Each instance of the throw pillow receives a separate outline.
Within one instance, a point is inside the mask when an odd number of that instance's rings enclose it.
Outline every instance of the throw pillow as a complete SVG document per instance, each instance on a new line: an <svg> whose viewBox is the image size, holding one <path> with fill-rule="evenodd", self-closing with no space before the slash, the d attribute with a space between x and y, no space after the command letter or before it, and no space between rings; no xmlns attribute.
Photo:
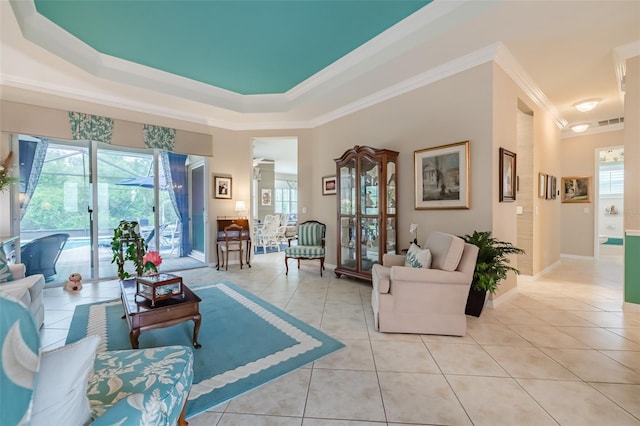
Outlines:
<svg viewBox="0 0 640 426"><path fill-rule="evenodd" d="M42 354L39 375L34 399L31 423L32 426L46 425L87 425L91 420L89 401L87 397L88 376L95 360L96 350L101 338L97 336L89 336L76 342Z"/></svg>
<svg viewBox="0 0 640 426"><path fill-rule="evenodd" d="M429 249L422 249L415 244L412 243L410 246L405 259L405 266L417 268L430 268L431 264L431 253Z"/></svg>
<svg viewBox="0 0 640 426"><path fill-rule="evenodd" d="M0 283L9 281L13 281L13 276L10 270L9 269L8 264L4 250L0 246Z"/></svg>

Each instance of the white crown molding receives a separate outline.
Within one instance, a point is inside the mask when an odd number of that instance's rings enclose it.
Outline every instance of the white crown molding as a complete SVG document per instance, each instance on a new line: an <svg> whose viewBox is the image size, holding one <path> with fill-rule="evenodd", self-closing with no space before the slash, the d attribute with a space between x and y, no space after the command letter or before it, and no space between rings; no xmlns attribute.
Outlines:
<svg viewBox="0 0 640 426"><path fill-rule="evenodd" d="M626 68L626 60L636 56L640 56L640 40L638 40L618 47L614 49L613 54L614 64L618 86L619 94L622 100L624 100Z"/></svg>
<svg viewBox="0 0 640 426"><path fill-rule="evenodd" d="M372 94L328 113L313 120L313 127L321 125L377 104L414 90L428 85L492 60L495 56L496 50L496 45L491 45L428 70L418 75Z"/></svg>
<svg viewBox="0 0 640 426"><path fill-rule="evenodd" d="M430 24L468 3L469 0L452 2L436 0L403 20L283 94L243 95L163 71L100 53L87 44L76 38L38 13L32 0L9 0L24 37L34 43L95 76L218 107L241 113L276 113L288 111L308 93L322 90L321 86L329 81L347 77L347 73L371 58L376 57L376 61L380 61L380 52L386 50L385 59L389 60L407 47L401 47L409 40L416 42L416 34Z"/></svg>
<svg viewBox="0 0 640 426"><path fill-rule="evenodd" d="M471 5L472 1L455 1L437 0L420 10L284 94L266 95L242 95L144 66L99 53L37 13L33 1L9 0L24 37L96 76L200 103L208 107L201 113L185 113L177 108L165 107L128 98L81 90L5 74L0 76L0 84L7 86L119 108L231 130L255 130L312 128L356 112L490 61L495 61L539 107L549 112L561 129L567 123L502 43L498 42L422 72L418 75L385 88L328 112L304 119L290 120L288 114L312 92L323 92L322 86L331 81L349 79L360 65L369 60L376 64L391 60L403 50L415 45L420 38L429 37L424 30L428 25L466 4ZM212 118L211 108L226 110L226 118Z"/></svg>
<svg viewBox="0 0 640 426"><path fill-rule="evenodd" d="M568 123L567 119L562 118L556 108L546 96L538 87L520 64L516 60L502 43L498 43L498 46L495 61L516 83L533 101L540 108L547 111L553 118L557 126L561 129L565 127Z"/></svg>

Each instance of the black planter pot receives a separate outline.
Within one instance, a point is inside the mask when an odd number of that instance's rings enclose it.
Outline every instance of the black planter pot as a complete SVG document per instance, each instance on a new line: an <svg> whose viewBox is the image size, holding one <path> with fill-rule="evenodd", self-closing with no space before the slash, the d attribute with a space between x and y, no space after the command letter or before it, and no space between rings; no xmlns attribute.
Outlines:
<svg viewBox="0 0 640 426"><path fill-rule="evenodd" d="M469 292L465 310L465 314L477 317L479 317L483 309L486 299L487 290L476 290L471 286Z"/></svg>

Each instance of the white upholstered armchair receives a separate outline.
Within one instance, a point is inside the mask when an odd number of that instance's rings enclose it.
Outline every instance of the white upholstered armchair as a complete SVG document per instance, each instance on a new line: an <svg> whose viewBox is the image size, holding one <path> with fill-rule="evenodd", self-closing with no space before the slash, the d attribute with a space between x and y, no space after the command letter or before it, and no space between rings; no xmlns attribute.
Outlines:
<svg viewBox="0 0 640 426"><path fill-rule="evenodd" d="M373 287L371 300L376 328L382 332L414 333L463 336L466 332L466 324L465 307L478 253L478 247L466 243L461 238L435 231L429 237L425 246L430 252L432 260L428 267L404 267L406 256L385 254L383 258L383 264L374 265L372 273Z"/></svg>

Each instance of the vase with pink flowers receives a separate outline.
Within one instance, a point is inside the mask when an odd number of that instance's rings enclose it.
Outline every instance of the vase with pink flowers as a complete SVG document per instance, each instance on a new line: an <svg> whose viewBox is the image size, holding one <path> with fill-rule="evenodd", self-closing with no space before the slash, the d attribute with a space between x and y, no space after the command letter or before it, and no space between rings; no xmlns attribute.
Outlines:
<svg viewBox="0 0 640 426"><path fill-rule="evenodd" d="M152 276L158 274L158 267L162 262L162 257L158 251L151 250L145 253L142 260L143 266L143 276Z"/></svg>

